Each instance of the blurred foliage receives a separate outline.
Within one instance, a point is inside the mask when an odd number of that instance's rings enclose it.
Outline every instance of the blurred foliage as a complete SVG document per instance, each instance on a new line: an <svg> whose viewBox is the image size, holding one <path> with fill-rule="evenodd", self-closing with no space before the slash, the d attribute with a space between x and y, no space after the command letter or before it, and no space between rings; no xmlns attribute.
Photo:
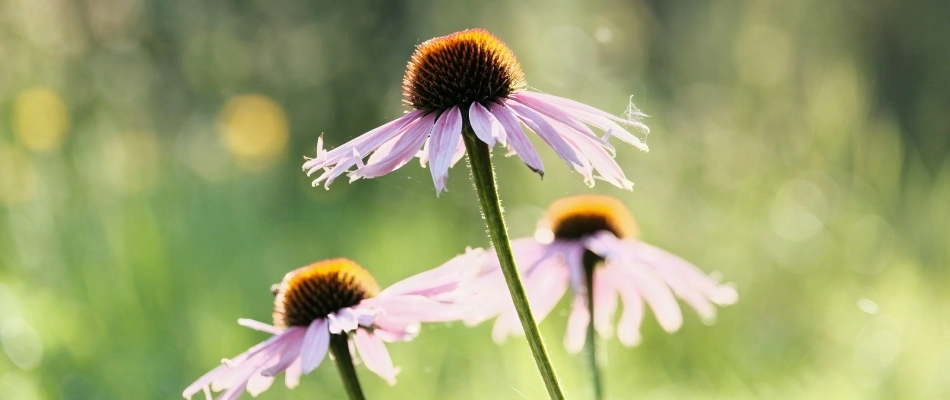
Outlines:
<svg viewBox="0 0 950 400"><path fill-rule="evenodd" d="M618 144L618 159L636 187L628 193L602 183L590 190L548 150L541 151L549 170L543 182L515 159L497 159L501 188L514 236L529 235L546 205L564 195L593 191L620 197L637 216L645 238L737 283L741 302L720 311L718 323L706 327L692 314L680 332L667 336L648 315L641 346L630 349L608 340L606 381L611 398L950 398L950 293L950 231L950 50L950 2L884 0L699 2L687 1L406 1L204 0L0 0L0 375L1 399L86 399L177 398L185 386L219 362L264 339L265 335L235 325L239 316L269 321L272 298L268 288L289 270L315 260L345 255L366 266L383 286L439 264L470 246L488 245L474 195L463 164L450 175L449 192L436 199L428 171L411 164L383 178L314 189L298 167L323 131L330 148L400 115L401 76L415 43L469 27L486 27L507 42L522 61L530 86L620 114L631 96L651 118L650 154ZM469 329L458 324L429 326L416 341L389 346L402 372L394 388L359 367L369 397L427 399L543 398L543 390L524 342L491 343L488 324ZM571 399L590 396L583 361L560 348L567 304L541 325ZM340 398L344 392L328 363L292 391L276 384L262 399Z"/></svg>

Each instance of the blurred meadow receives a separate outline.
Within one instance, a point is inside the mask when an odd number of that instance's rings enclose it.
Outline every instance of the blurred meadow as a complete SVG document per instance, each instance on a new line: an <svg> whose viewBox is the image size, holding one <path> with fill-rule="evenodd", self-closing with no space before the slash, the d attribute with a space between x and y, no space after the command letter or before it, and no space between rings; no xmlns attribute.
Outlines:
<svg viewBox="0 0 950 400"><path fill-rule="evenodd" d="M516 159L495 158L512 236L529 236L546 206L562 196L591 192L617 196L631 208L646 239L736 283L741 298L708 327L687 308L682 331L666 335L648 313L640 347L626 349L614 339L606 341L606 385L610 398L950 399L950 133L950 2L935 0L740 1L488 0L482 2L246 0L0 0L0 400L173 398L203 373L268 336L236 325L239 316L270 322L271 286L290 270L313 261L342 255L363 264L383 286L435 266L470 247L489 244L466 167L460 163L449 176L449 192L436 198L429 171L413 163L383 178L314 189L299 167L323 132L330 148L401 115L401 76L416 43L473 26L486 28L508 43L522 64L530 86L620 114L632 99L650 117L649 154L616 141L617 159L635 185L631 193L601 182L591 190L546 147L539 148L548 170L543 182ZM474 328L453 324L426 326L417 340L388 346L401 372L395 387L357 366L369 399L542 399L546 394L523 339L494 345L488 323ZM561 347L568 304L565 300L541 326L570 399L590 398L584 362ZM291 392L278 381L261 399L341 398L344 394L334 367L327 361Z"/></svg>

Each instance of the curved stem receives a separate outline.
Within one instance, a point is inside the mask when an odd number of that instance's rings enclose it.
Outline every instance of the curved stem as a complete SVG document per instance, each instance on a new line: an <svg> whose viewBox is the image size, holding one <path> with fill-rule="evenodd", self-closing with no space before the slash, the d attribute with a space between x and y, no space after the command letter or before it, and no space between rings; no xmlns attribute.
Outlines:
<svg viewBox="0 0 950 400"><path fill-rule="evenodd" d="M585 343L585 352L587 356L594 392L594 400L600 400L604 399L603 384L599 366L597 360L596 335L594 322L593 283L593 279L594 265L588 266L585 259L585 278L586 284L585 291L587 307L590 318L587 328L587 335Z"/></svg>
<svg viewBox="0 0 950 400"><path fill-rule="evenodd" d="M563 400L564 396L545 348L534 317L529 307L525 290L515 263L504 219L493 170L490 150L487 144L478 139L466 121L463 130L463 138L469 158L473 178L492 243L495 249L515 307L539 371L542 376L550 398L554 400Z"/></svg>
<svg viewBox="0 0 950 400"><path fill-rule="evenodd" d="M353 363L349 348L348 337L346 334L332 334L330 340L330 349L334 357L336 366L348 396L349 400L365 400Z"/></svg>

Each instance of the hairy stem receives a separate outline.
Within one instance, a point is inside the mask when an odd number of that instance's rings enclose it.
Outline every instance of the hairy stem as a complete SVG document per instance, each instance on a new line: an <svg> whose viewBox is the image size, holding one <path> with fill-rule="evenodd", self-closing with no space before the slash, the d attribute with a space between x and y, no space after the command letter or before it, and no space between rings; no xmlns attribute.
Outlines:
<svg viewBox="0 0 950 400"><path fill-rule="evenodd" d="M353 363L348 344L348 336L345 334L332 334L330 341L330 349L334 357L336 366L348 396L349 400L365 400Z"/></svg>
<svg viewBox="0 0 950 400"><path fill-rule="evenodd" d="M492 243L495 249L514 304L539 371L542 376L550 398L554 400L563 400L564 396L540 334L536 321L530 309L526 293L516 266L512 251L495 180L489 146L477 138L467 122L463 129L463 138L469 158L473 178Z"/></svg>

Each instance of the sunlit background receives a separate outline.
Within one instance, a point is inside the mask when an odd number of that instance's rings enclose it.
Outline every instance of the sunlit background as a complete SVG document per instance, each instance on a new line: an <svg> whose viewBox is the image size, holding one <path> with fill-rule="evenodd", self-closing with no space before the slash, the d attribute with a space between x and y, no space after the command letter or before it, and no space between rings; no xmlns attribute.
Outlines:
<svg viewBox="0 0 950 400"><path fill-rule="evenodd" d="M666 335L648 313L639 348L623 348L615 339L606 342L606 386L612 399L751 398L950 399L950 161L950 31L948 2L883 0L702 2L688 1L401 1L211 0L0 0L0 400L173 398L201 374L267 336L236 325L239 316L270 321L271 288L287 271L315 260L344 255L366 266L383 286L439 264L470 246L488 245L465 164L451 171L448 193L436 198L429 172L413 163L383 178L314 189L299 167L323 132L330 148L400 115L402 71L416 43L465 28L484 27L504 39L520 59L531 87L621 114L632 98L650 116L649 154L618 143L618 160L636 186L630 193L601 182L591 190L546 148L541 150L548 172L542 182L516 159L495 158L513 235L530 235L545 206L561 196L595 192L620 197L636 215L644 239L681 255L739 287L740 303L720 310L716 323L707 327L688 309L682 331ZM545 392L522 339L495 346L488 324L469 329L459 324L428 326L416 341L388 346L402 371L394 387L358 366L368 397L375 399L541 399ZM564 303L541 325L571 400L591 396L582 359L567 354L561 345L568 306ZM291 392L278 382L261 399L341 398L344 394L334 368L326 362Z"/></svg>

